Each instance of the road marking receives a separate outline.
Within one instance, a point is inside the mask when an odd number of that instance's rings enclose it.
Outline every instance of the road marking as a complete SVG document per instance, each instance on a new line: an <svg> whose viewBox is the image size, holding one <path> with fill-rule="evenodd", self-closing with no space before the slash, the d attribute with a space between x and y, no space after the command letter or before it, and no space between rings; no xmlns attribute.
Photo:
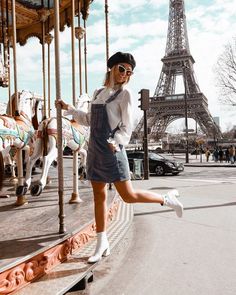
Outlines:
<svg viewBox="0 0 236 295"><path fill-rule="evenodd" d="M197 179L185 178L187 179L179 178L175 180L182 181L188 181L199 182L214 183L234 183L236 182L236 178L232 178L228 177L228 179Z"/></svg>

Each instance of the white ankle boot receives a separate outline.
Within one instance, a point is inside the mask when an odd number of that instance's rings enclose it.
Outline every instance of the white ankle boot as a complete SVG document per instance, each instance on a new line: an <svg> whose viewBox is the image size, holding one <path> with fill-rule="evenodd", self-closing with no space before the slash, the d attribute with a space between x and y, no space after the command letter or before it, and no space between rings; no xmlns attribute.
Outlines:
<svg viewBox="0 0 236 295"><path fill-rule="evenodd" d="M110 255L110 251L109 244L106 234L106 232L101 232L97 233L97 243L94 255L92 256L88 259L88 263L95 263L101 260L102 256L108 256Z"/></svg>
<svg viewBox="0 0 236 295"><path fill-rule="evenodd" d="M168 192L163 197L163 201L164 199L163 205L167 206L175 210L176 214L178 217L182 217L183 213L183 206L177 199L178 196L179 198L179 194L177 190L172 190Z"/></svg>

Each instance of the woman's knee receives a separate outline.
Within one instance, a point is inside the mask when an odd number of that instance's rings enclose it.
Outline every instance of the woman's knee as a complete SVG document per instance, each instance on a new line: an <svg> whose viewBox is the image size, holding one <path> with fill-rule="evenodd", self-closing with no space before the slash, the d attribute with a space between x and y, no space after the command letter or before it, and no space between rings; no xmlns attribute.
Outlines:
<svg viewBox="0 0 236 295"><path fill-rule="evenodd" d="M136 196L135 192L125 192L127 193L120 194L120 195L124 202L129 203L135 203L137 199Z"/></svg>
<svg viewBox="0 0 236 295"><path fill-rule="evenodd" d="M102 193L97 193L95 194L94 195L94 201L96 204L99 203L104 203L106 200L106 194Z"/></svg>
<svg viewBox="0 0 236 295"><path fill-rule="evenodd" d="M119 194L123 200L124 202L128 203L132 203L136 202L137 196L136 197L136 192L134 191L132 186L129 180L125 182L118 182L114 183L117 190Z"/></svg>

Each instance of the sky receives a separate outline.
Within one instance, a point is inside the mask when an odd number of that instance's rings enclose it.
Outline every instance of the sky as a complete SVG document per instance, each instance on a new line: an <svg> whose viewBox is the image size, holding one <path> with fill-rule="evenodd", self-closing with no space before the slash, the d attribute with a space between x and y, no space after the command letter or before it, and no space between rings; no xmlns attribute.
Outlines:
<svg viewBox="0 0 236 295"><path fill-rule="evenodd" d="M108 0L109 12L109 50L110 56L118 51L130 52L134 55L137 65L129 86L133 96L135 117L137 121L143 114L138 107L139 90L143 88L149 89L151 97L153 95L161 72L162 64L161 60L164 56L167 37L169 6L169 0L138 0L134 1L120 0ZM214 68L219 57L223 53L225 45L233 40L236 35L236 0L185 0L185 10L190 51L195 61L194 70L200 89L208 99L208 106L212 117L220 116L220 126L223 132L236 125L236 107L223 105L219 101L219 90L216 85L216 76ZM87 49L88 93L91 97L93 92L102 85L106 68L106 57L104 0L94 0L91 5L87 25ZM30 38L26 45L17 47L17 65L18 89L28 89L34 92L42 93L42 78L41 47L37 38ZM67 27L60 35L61 97L68 102L72 102L71 55L71 31ZM52 71L51 77L52 93L52 100L55 100L54 57L54 45L51 46L52 61L51 65ZM171 132L177 132L183 128L183 119L173 122L167 129ZM6 89L0 87L0 101L6 101L8 96ZM76 70L78 73L78 47L76 41ZM79 94L79 80L77 75L76 79L77 97ZM189 119L189 127L194 126L193 120ZM83 74L83 92L85 91ZM77 19L75 25L77 26Z"/></svg>

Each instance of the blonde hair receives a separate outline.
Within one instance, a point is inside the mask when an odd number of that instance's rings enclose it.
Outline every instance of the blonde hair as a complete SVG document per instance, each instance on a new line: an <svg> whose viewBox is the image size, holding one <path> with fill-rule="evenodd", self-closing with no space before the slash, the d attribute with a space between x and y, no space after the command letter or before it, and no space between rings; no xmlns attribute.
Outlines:
<svg viewBox="0 0 236 295"><path fill-rule="evenodd" d="M107 88L115 88L115 86L117 87L117 84L116 86L115 83L115 72L114 74L115 70L115 67L116 65L112 67L110 71L106 71L108 72L106 73L103 85L104 86ZM130 76L129 76L126 81L120 84L118 88L121 88L122 87L129 82L130 78Z"/></svg>

